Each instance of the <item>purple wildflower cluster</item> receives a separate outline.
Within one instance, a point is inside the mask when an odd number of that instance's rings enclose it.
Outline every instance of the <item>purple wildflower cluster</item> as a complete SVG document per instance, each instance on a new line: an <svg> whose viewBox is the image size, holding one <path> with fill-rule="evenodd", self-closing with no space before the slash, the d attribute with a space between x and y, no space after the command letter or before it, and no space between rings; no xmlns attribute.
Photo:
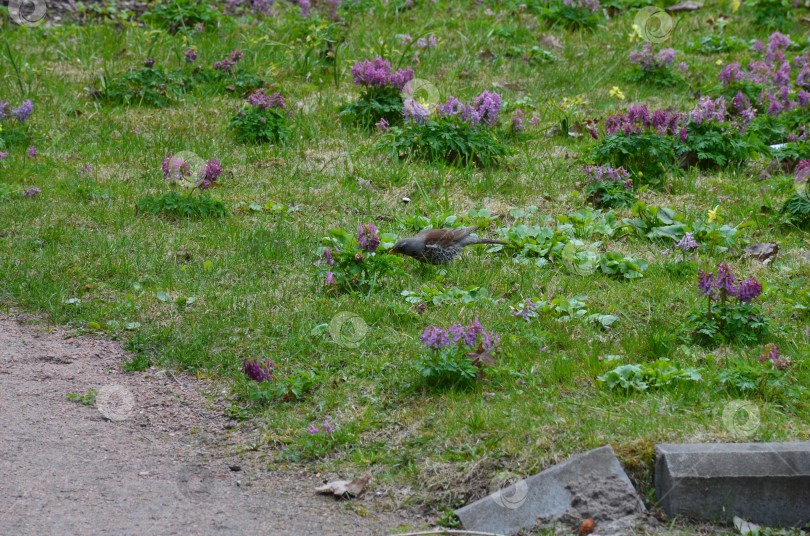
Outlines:
<svg viewBox="0 0 810 536"><path fill-rule="evenodd" d="M193 48L188 48L184 53L186 63L190 64L195 62L198 56L198 51Z"/></svg>
<svg viewBox="0 0 810 536"><path fill-rule="evenodd" d="M452 324L449 328L444 328L434 325L425 328L421 337L421 341L425 347L437 350L448 347L456 343L461 343L471 349L476 349L479 344L487 351L489 351L496 346L500 339L499 335L493 331L486 332L477 317L467 326L463 326L456 323ZM483 339L479 342L480 336Z"/></svg>
<svg viewBox="0 0 810 536"><path fill-rule="evenodd" d="M404 101L403 108L403 120L407 123L411 122L420 125L424 125L428 123L429 119L430 111L416 100L412 98L409 98Z"/></svg>
<svg viewBox="0 0 810 536"><path fill-rule="evenodd" d="M27 150L27 156L30 158L35 158L37 155L37 151L36 146L31 145Z"/></svg>
<svg viewBox="0 0 810 536"><path fill-rule="evenodd" d="M9 118L11 114L20 123L24 123L30 116L33 111L34 106L31 100L24 100L17 109L8 110L10 103L7 101L0 101L0 121Z"/></svg>
<svg viewBox="0 0 810 536"><path fill-rule="evenodd" d="M523 320L528 321L530 317L537 316L535 311L538 305L530 299L526 299L522 310L515 310L512 314L512 316L520 316Z"/></svg>
<svg viewBox="0 0 810 536"><path fill-rule="evenodd" d="M485 91L468 103L463 103L453 96L450 96L446 102L437 106L436 112L440 118L457 117L463 122L468 122L474 127L483 122L487 126L494 126L497 122L500 112L502 104L501 96L496 92L491 92ZM519 124L522 127L522 110L521 112Z"/></svg>
<svg viewBox="0 0 810 536"><path fill-rule="evenodd" d="M795 57L791 63L786 57L785 52L791 43L788 37L776 31L769 38L767 46L760 41L755 43L753 49L764 54L764 60L750 60L745 69L738 63L727 64L720 72L717 77L724 87L739 83L746 83L762 86L757 107L772 116L777 116L784 112L808 106L810 100L810 53ZM752 110L747 98L739 93L734 100L735 108L739 114L746 110L746 115L751 115ZM792 71L796 72L794 94L791 90Z"/></svg>
<svg viewBox="0 0 810 536"><path fill-rule="evenodd" d="M218 61L214 63L213 68L219 70L226 72L233 72L236 65L243 57L243 53L240 49L235 49L231 51L229 58Z"/></svg>
<svg viewBox="0 0 810 536"><path fill-rule="evenodd" d="M200 172L200 180L194 185L201 190L205 190L210 189L222 173L220 162L218 158L212 158Z"/></svg>
<svg viewBox="0 0 810 536"><path fill-rule="evenodd" d="M523 111L519 108L515 110L515 111L511 119L511 128L513 132L519 133L525 131L526 127L524 123L525 115Z"/></svg>
<svg viewBox="0 0 810 536"><path fill-rule="evenodd" d="M275 0L226 0L224 7L225 14L234 15L241 11L244 12L252 12L264 15L268 13L275 2Z"/></svg>
<svg viewBox="0 0 810 536"><path fill-rule="evenodd" d="M714 120L719 123L723 122L725 118L726 108L726 100L722 97L713 100L709 97L704 97L699 100L689 115L691 122L699 125L706 121Z"/></svg>
<svg viewBox="0 0 810 536"><path fill-rule="evenodd" d="M656 53L653 52L653 45L646 41L641 50L631 52L629 58L631 62L639 66L643 71L650 71L670 66L674 61L676 51L671 48L662 49Z"/></svg>
<svg viewBox="0 0 810 536"><path fill-rule="evenodd" d="M686 130L684 126L679 127L684 120L684 116L679 113L666 110L657 110L651 114L646 105L631 105L626 113L621 112L608 116L605 121L606 134L611 135L621 132L625 135L642 133L650 130L662 136L679 134L684 142L686 138Z"/></svg>
<svg viewBox="0 0 810 536"><path fill-rule="evenodd" d="M764 346L759 359L760 362L767 362L771 364L774 369L783 370L787 369L790 365L791 361L789 357L781 357L778 346L772 343L769 343Z"/></svg>
<svg viewBox="0 0 810 536"><path fill-rule="evenodd" d="M174 155L170 155L165 157L162 164L162 168L164 175L164 179L174 182L185 179L190 173L189 164L181 157L175 157Z"/></svg>
<svg viewBox="0 0 810 536"><path fill-rule="evenodd" d="M323 431L331 436L334 432L334 429L326 419L323 423ZM316 425L312 424L307 427L307 432L311 435L315 435L320 433L321 431Z"/></svg>
<svg viewBox="0 0 810 536"><path fill-rule="evenodd" d="M600 0L563 0L563 5L580 9L586 9L592 13L598 11L601 7Z"/></svg>
<svg viewBox="0 0 810 536"><path fill-rule="evenodd" d="M375 252L380 244L380 239L377 234L377 230L373 223L364 225L360 225L358 233L358 243L363 250L370 252Z"/></svg>
<svg viewBox="0 0 810 536"><path fill-rule="evenodd" d="M268 95L265 88L261 88L254 91L248 98L246 102L253 107L265 110L268 109L279 109L286 108L286 105L280 93L272 93Z"/></svg>
<svg viewBox="0 0 810 536"><path fill-rule="evenodd" d="M810 175L810 160L800 160L797 165L795 175L795 183L807 182Z"/></svg>
<svg viewBox="0 0 810 536"><path fill-rule="evenodd" d="M389 87L401 91L405 85L413 79L414 73L412 68L401 69L394 71L390 62L379 57L372 60L365 60L354 64L352 68L352 72L355 84L377 89Z"/></svg>
<svg viewBox="0 0 810 536"><path fill-rule="evenodd" d="M633 183L629 173L622 167L614 168L609 165L602 165L598 166L590 165L585 167L586 179L586 183L597 182L616 182L623 181L625 189L633 189Z"/></svg>
<svg viewBox="0 0 810 536"><path fill-rule="evenodd" d="M33 188L25 189L23 193L24 197L35 197L41 194L41 189L37 187L31 187Z"/></svg>
<svg viewBox="0 0 810 536"><path fill-rule="evenodd" d="M718 300L724 303L727 297L736 297L741 303L751 303L755 298L759 296L762 290L762 285L754 276L740 281L731 271L726 263L719 263L715 272L706 272L703 270L699 270L699 278L698 287L701 296L707 296L711 302L713 300Z"/></svg>
<svg viewBox="0 0 810 536"><path fill-rule="evenodd" d="M267 360L243 359L243 370L250 379L257 382L262 382L274 379L273 372L274 374L275 366L272 361Z"/></svg>
<svg viewBox="0 0 810 536"><path fill-rule="evenodd" d="M424 37L417 39L416 46L423 49L427 49L434 48L438 44L438 40L436 36L432 34L426 38Z"/></svg>
<svg viewBox="0 0 810 536"><path fill-rule="evenodd" d="M686 232L680 241L675 244L674 249L681 251L685 256L685 254L696 250L700 248L700 244L696 240L691 232Z"/></svg>

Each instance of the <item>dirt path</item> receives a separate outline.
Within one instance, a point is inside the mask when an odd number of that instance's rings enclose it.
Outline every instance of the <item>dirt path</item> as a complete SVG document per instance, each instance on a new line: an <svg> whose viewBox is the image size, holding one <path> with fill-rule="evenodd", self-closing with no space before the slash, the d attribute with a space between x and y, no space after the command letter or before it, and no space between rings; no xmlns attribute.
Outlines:
<svg viewBox="0 0 810 536"><path fill-rule="evenodd" d="M239 435L251 432L237 430L217 406L198 392L202 382L164 372L126 374L119 366L125 354L116 342L83 337L64 339L64 332L19 322L0 315L0 533L24 535L208 535L343 535L388 534L408 520L403 513L391 512L372 490L358 501L340 502L311 492L324 478L290 472L268 472L260 451L243 454ZM67 400L67 393L87 394L89 389L100 390L96 406ZM361 516L350 508L375 512Z"/></svg>

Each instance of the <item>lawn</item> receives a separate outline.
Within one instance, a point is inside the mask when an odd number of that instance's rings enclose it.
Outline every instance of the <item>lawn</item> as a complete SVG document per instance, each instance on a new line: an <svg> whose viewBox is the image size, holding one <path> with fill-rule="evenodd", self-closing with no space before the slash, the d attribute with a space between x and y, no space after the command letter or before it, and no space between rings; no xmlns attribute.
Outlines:
<svg viewBox="0 0 810 536"><path fill-rule="evenodd" d="M594 10L589 2L337 1L306 4L233 2L216 7L183 0L166 8L154 3L143 16L88 3L65 15L62 25L15 26L5 17L0 38L0 174L0 303L39 313L78 332L122 339L135 357L121 366L134 371L166 365L223 381L230 400L229 417L256 424L273 462L329 471L373 473L376 482L412 489L408 501L453 524L446 512L482 495L502 474L529 475L579 452L610 443L651 502L653 444L662 442L810 440L810 313L810 202L806 188L810 155L804 127L810 124L808 9L777 1L711 2L698 11L666 13L634 0L613 0ZM388 253L395 241L427 228L472 226L480 236L508 244L471 246L453 263L435 266ZM431 327L469 326L477 319L489 338L468 328L474 340L430 340ZM759 242L777 243L780 251L765 263L745 256L746 246ZM246 374L245 360L265 364L261 374Z"/></svg>

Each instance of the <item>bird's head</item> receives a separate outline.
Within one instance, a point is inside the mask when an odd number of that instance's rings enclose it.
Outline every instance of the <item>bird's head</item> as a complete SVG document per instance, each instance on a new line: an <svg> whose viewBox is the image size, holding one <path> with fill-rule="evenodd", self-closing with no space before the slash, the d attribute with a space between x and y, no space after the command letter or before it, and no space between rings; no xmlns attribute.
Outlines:
<svg viewBox="0 0 810 536"><path fill-rule="evenodd" d="M389 252L393 254L394 253L401 254L417 258L421 257L423 255L425 247L424 241L417 238L405 238L397 242Z"/></svg>

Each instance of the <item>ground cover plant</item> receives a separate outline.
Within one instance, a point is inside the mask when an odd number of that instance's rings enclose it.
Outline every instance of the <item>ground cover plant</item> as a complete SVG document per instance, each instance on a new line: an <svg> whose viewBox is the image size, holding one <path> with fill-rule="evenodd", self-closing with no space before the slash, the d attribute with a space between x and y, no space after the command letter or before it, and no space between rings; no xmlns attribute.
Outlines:
<svg viewBox="0 0 810 536"><path fill-rule="evenodd" d="M15 26L0 16L0 302L37 312L78 331L120 338L135 355L125 368L176 367L223 381L232 403L228 414L251 420L273 462L304 464L322 471L371 472L376 481L412 490L405 501L435 515L479 497L502 470L530 475L571 454L610 443L648 494L653 443L663 441L809 440L810 200L807 187L810 165L810 46L801 21L810 15L804 4L782 9L780 1L732 2L674 14L673 31L652 43L634 23L641 2L349 1L184 2L152 7L143 17L113 8L80 9L60 25ZM508 243L467 248L459 260L437 267L388 253L395 242L425 229L477 225L476 234ZM759 426L742 436L722 418L723 409L741 399L759 408ZM756 242L776 242L779 252L762 260L744 254Z"/></svg>

